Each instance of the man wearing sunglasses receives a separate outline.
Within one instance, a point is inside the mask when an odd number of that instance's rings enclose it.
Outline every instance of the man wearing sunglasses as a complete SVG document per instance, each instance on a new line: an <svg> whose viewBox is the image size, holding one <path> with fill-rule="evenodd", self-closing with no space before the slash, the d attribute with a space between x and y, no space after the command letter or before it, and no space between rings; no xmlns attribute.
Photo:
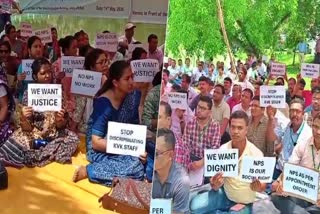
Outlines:
<svg viewBox="0 0 320 214"><path fill-rule="evenodd" d="M174 151L176 140L173 132L169 129L158 129L156 144L155 160L154 171L152 197L153 199L160 198L168 199L172 199L173 207L173 214L182 213L189 213L189 197L190 183L189 178L184 168L179 164L174 161Z"/></svg>

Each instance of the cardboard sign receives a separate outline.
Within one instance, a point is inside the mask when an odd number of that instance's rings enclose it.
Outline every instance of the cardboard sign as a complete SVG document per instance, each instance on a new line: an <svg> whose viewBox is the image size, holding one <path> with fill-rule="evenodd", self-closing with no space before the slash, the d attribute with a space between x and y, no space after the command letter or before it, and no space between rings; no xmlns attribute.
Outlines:
<svg viewBox="0 0 320 214"><path fill-rule="evenodd" d="M275 108L285 108L286 106L286 91L285 86L261 86L260 89L260 106L263 107L271 106Z"/></svg>
<svg viewBox="0 0 320 214"><path fill-rule="evenodd" d="M83 67L85 59L84 57L78 57L66 56L62 56L61 61L61 71L64 72L66 77L72 77L73 69L83 69Z"/></svg>
<svg viewBox="0 0 320 214"><path fill-rule="evenodd" d="M185 93L171 92L169 93L168 94L168 102L172 109L182 109L187 110L188 108L187 94Z"/></svg>
<svg viewBox="0 0 320 214"><path fill-rule="evenodd" d="M238 149L205 149L204 152L204 163L205 169L204 174L206 177L210 177L215 175L219 172L222 172L224 177L237 177L239 172L238 169Z"/></svg>
<svg viewBox="0 0 320 214"><path fill-rule="evenodd" d="M21 36L24 37L29 37L33 36L33 34L32 25L28 23L24 22L23 21L20 25Z"/></svg>
<svg viewBox="0 0 320 214"><path fill-rule="evenodd" d="M311 78L318 78L319 76L319 71L320 65L318 64L312 64L302 63L301 66L301 74L302 78L306 78L304 77Z"/></svg>
<svg viewBox="0 0 320 214"><path fill-rule="evenodd" d="M296 165L288 163L285 163L284 166L283 189L284 191L293 196L301 198L305 200L307 200L313 203L316 203L318 194L319 176L319 172L306 168Z"/></svg>
<svg viewBox="0 0 320 214"><path fill-rule="evenodd" d="M60 111L62 106L62 89L60 84L28 84L28 106L33 108L34 111L42 112L47 111Z"/></svg>
<svg viewBox="0 0 320 214"><path fill-rule="evenodd" d="M108 122L107 145L106 152L109 153L123 155L129 155L138 157L143 154L144 154L145 150L146 141L147 127L143 125L137 125L121 123L113 122Z"/></svg>
<svg viewBox="0 0 320 214"><path fill-rule="evenodd" d="M171 214L172 212L172 199L151 199L150 206L150 214Z"/></svg>
<svg viewBox="0 0 320 214"><path fill-rule="evenodd" d="M34 31L34 35L38 36L41 40L43 44L51 43L52 42L52 38L51 29L49 28L45 28L47 29L42 29Z"/></svg>
<svg viewBox="0 0 320 214"><path fill-rule="evenodd" d="M131 67L134 74L134 81L137 82L152 82L157 72L159 72L159 64L158 60L154 59L144 59L142 60L137 60L131 61Z"/></svg>
<svg viewBox="0 0 320 214"><path fill-rule="evenodd" d="M118 41L117 34L113 33L98 33L96 36L95 47L103 50L109 52L117 52L118 45Z"/></svg>
<svg viewBox="0 0 320 214"><path fill-rule="evenodd" d="M240 179L245 182L251 183L253 179L254 178L258 179L260 182L265 183L270 183L272 180L272 178L276 161L275 157L261 157L261 158L245 156L242 160L241 168L240 173Z"/></svg>
<svg viewBox="0 0 320 214"><path fill-rule="evenodd" d="M26 79L24 80L28 81L32 81L33 80L32 75L32 69L31 67L34 61L33 59L24 59L26 60L22 60L22 73L26 73Z"/></svg>
<svg viewBox="0 0 320 214"><path fill-rule="evenodd" d="M76 94L93 97L101 87L101 83L102 73L98 72L95 72L86 70L74 69L73 72L71 86L71 93Z"/></svg>
<svg viewBox="0 0 320 214"><path fill-rule="evenodd" d="M286 72L286 66L285 64L277 63L273 62L271 65L271 75L274 76L284 76Z"/></svg>

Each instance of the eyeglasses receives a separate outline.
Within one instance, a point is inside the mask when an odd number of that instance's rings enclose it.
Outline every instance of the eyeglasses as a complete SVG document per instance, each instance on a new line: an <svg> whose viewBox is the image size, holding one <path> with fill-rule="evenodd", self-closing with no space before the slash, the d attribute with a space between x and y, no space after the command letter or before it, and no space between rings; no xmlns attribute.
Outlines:
<svg viewBox="0 0 320 214"><path fill-rule="evenodd" d="M0 50L0 53L9 53L9 50Z"/></svg>
<svg viewBox="0 0 320 214"><path fill-rule="evenodd" d="M155 153L155 158L157 158L162 155L169 151L172 151L172 149L168 149L170 150L166 150L162 152L160 152L156 150Z"/></svg>

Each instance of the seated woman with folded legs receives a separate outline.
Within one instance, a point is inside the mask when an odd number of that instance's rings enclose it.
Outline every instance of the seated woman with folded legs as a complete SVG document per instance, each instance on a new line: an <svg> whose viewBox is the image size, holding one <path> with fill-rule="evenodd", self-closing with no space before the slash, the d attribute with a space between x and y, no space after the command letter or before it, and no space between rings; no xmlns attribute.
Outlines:
<svg viewBox="0 0 320 214"><path fill-rule="evenodd" d="M76 134L66 129L66 126L68 115L63 109L58 112L53 112L49 111L45 112L39 112L33 111L32 107L28 107L28 90L26 90L23 97L21 117L18 126L19 127L13 134L0 148L0 155L4 157L5 160L17 164L22 164L29 167L37 166L41 167L53 161L61 163L71 163L71 158L78 146L79 140ZM44 58L39 58L34 61L32 65L32 76L34 80L34 83L46 85L51 84L53 80L52 69L50 62Z"/></svg>
<svg viewBox="0 0 320 214"><path fill-rule="evenodd" d="M110 154L106 149L107 142L105 138L109 128L117 128L115 127L108 127L108 122L112 121L116 122L129 123L133 120L131 115L136 115L138 118L138 111L139 101L136 105L136 109L132 111L132 106L129 106L131 102L125 102L126 97L128 96L133 89L133 74L130 68L130 65L124 61L117 61L110 65L108 79L97 93L93 103L93 112L88 122L87 135L87 158L90 163L86 167L84 166L79 167L75 172L73 179L74 182L87 178L92 182L110 186L114 177L125 177L139 180L143 180L144 176L144 168L143 164L146 160L146 155L144 155L139 158L131 156ZM127 110L129 114L124 114L120 117L121 112Z"/></svg>

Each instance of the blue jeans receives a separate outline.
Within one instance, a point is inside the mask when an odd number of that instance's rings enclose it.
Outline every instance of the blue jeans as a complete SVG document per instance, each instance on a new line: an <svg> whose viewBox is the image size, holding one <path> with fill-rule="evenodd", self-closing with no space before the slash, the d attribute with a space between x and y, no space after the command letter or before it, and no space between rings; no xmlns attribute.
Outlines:
<svg viewBox="0 0 320 214"><path fill-rule="evenodd" d="M241 214L247 214L252 213L252 204L246 205L246 207L239 211L230 211L230 208L237 204L237 203L234 202L228 199L223 187L217 191L211 190L197 195L190 199L190 209L191 213L199 214L214 213L220 213Z"/></svg>

